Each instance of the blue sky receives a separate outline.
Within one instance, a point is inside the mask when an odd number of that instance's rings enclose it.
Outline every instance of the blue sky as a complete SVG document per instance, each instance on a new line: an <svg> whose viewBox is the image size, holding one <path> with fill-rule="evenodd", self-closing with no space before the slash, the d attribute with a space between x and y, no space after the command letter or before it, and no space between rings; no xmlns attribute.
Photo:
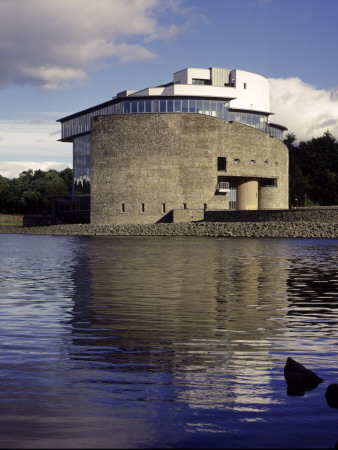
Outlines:
<svg viewBox="0 0 338 450"><path fill-rule="evenodd" d="M271 120L283 124L301 140L319 136L327 129L338 139L338 0L94 0L0 0L0 174L7 177L17 176L22 170L55 168L59 170L72 165L72 144L58 142L60 135L60 124L55 121L61 117L110 99L118 92L127 89L140 89L172 81L172 73L187 67L207 68L213 66L244 70L261 74L271 81L271 110L276 114Z"/></svg>

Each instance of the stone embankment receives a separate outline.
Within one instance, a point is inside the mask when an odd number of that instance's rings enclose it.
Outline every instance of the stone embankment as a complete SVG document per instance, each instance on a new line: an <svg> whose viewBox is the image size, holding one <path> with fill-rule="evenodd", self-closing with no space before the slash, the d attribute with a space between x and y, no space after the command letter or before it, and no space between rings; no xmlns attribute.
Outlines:
<svg viewBox="0 0 338 450"><path fill-rule="evenodd" d="M80 235L91 236L95 235L110 236L199 236L222 237L260 237L295 238L338 238L338 205L328 207L315 207L284 210L248 211L210 211L204 221L163 223L143 225L105 225L75 224L40 226L0 226L0 234L9 233L40 235Z"/></svg>
<svg viewBox="0 0 338 450"><path fill-rule="evenodd" d="M250 237L305 238L338 238L338 222L312 222L308 221L300 222L271 222L203 222L181 223L167 223L143 225L99 225L81 224L55 225L40 227L32 227L6 226L0 227L0 233L11 233L37 235L82 235L91 236L95 235L102 236L197 236L224 237Z"/></svg>

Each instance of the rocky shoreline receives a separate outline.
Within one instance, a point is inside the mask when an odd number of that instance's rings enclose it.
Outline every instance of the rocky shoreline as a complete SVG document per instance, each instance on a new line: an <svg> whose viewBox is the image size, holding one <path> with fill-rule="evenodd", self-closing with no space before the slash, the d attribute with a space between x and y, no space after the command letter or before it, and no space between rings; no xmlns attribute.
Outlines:
<svg viewBox="0 0 338 450"><path fill-rule="evenodd" d="M263 237L284 238L327 238L334 239L338 237L338 222L312 222L308 221L288 222L271 222L202 222L180 223L163 223L144 225L102 225L80 224L55 225L36 227L8 226L0 226L0 234L56 235L65 235L72 236L76 235L91 236L190 236L229 237L254 237L259 238Z"/></svg>

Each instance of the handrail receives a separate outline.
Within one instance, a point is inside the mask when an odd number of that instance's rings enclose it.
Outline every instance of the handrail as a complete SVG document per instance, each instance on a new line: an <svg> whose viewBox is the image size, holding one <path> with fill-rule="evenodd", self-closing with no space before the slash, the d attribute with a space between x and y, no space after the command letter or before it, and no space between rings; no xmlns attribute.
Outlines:
<svg viewBox="0 0 338 450"><path fill-rule="evenodd" d="M217 183L217 187L218 191L219 189L226 190L224 189L229 190L230 190L230 183L228 182L219 182Z"/></svg>

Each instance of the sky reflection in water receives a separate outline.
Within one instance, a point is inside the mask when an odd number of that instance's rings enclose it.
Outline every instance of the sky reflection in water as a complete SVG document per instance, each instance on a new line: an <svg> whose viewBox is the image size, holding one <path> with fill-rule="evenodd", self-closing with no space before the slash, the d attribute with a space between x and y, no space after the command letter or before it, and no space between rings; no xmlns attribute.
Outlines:
<svg viewBox="0 0 338 450"><path fill-rule="evenodd" d="M1 327L1 446L14 448L49 447L97 448L102 447L175 448L286 448L333 447L338 440L338 410L328 407L324 396L327 385L338 381L337 356L337 285L338 240L165 238L14 236L0 235L1 285L0 323ZM298 396L288 395L282 369L289 355L317 373L325 381L315 389Z"/></svg>

